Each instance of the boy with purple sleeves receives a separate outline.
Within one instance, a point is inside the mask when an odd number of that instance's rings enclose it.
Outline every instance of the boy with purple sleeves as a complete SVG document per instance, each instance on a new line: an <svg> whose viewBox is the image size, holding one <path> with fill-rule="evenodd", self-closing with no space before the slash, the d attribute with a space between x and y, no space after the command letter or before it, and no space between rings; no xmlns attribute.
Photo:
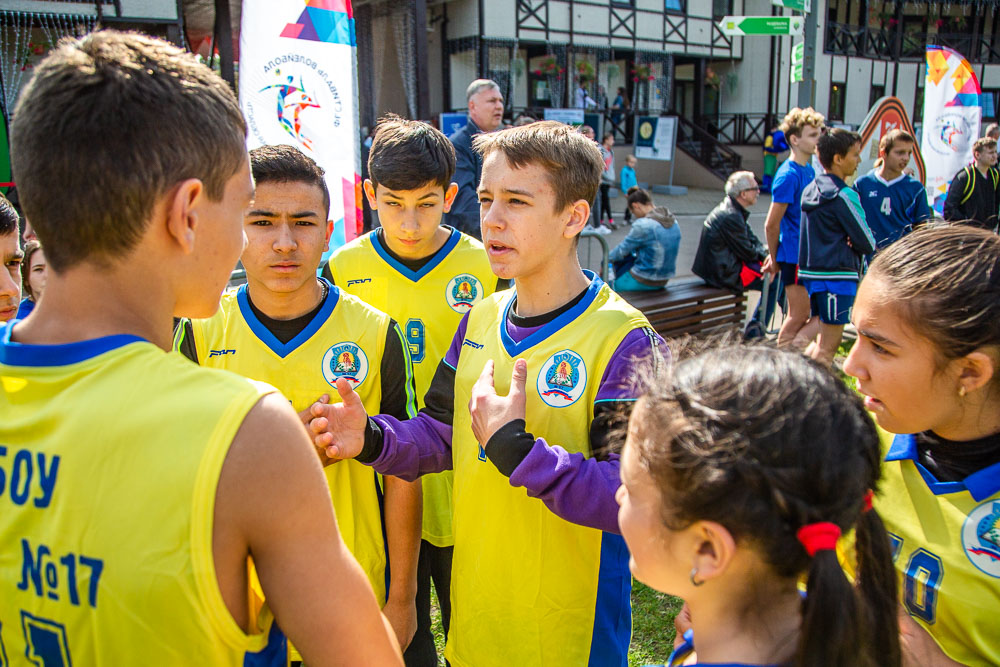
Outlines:
<svg viewBox="0 0 1000 667"><path fill-rule="evenodd" d="M540 122L476 138L485 163L479 190L484 241L493 271L500 277L514 280L515 288L483 298L463 319L416 418L404 422L382 414L370 419L346 382L336 385L344 403L313 406L312 428L317 446L332 460L355 457L380 471L409 479L447 469L454 469L454 555L452 575L452 616L445 655L454 666L626 664L631 630L629 557L618 528L615 494L619 485L619 443L613 434L636 397L633 381L639 364L657 364L662 340L649 327L648 322L595 275L581 269L576 256L576 237L587 224L603 166L598 147L562 123Z"/></svg>

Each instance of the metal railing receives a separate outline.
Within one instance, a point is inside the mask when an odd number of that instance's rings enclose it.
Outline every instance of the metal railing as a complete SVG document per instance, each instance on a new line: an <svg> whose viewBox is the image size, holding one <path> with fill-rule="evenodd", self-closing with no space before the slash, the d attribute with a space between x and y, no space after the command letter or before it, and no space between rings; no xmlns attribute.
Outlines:
<svg viewBox="0 0 1000 667"><path fill-rule="evenodd" d="M763 145L770 129L780 123L781 117L775 114L759 113L720 113L703 116L698 124L708 133L723 143L738 145Z"/></svg>
<svg viewBox="0 0 1000 667"><path fill-rule="evenodd" d="M603 280L607 281L609 273L608 269L609 263L609 247L606 239L595 231L584 229L580 234L577 252L582 268L591 270L598 274ZM595 251L597 253L596 262L594 255Z"/></svg>
<svg viewBox="0 0 1000 667"><path fill-rule="evenodd" d="M713 136L684 117L678 116L677 139L677 148L682 150L716 175L725 180L732 173L741 169L742 158L739 154L721 142Z"/></svg>
<svg viewBox="0 0 1000 667"><path fill-rule="evenodd" d="M904 30L901 26L883 28L827 22L826 29L824 51L831 54L879 59L912 60L924 60L926 45L940 45L947 46L957 51L974 63L985 64L1000 64L1000 35L979 35L974 37L971 32L913 32Z"/></svg>

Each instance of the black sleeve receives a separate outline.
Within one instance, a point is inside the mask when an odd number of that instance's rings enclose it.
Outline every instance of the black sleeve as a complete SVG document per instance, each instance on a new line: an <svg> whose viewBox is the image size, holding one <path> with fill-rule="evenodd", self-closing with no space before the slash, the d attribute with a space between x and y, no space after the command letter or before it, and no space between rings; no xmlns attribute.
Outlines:
<svg viewBox="0 0 1000 667"><path fill-rule="evenodd" d="M954 178L949 186L944 205L943 212L944 218L948 221L954 221L965 220L967 217L962 207L961 201L966 187L967 177L967 170L963 168Z"/></svg>
<svg viewBox="0 0 1000 667"><path fill-rule="evenodd" d="M332 284L336 285L335 284L330 267L329 262L323 264L321 276L327 280Z"/></svg>
<svg viewBox="0 0 1000 667"><path fill-rule="evenodd" d="M594 418L590 426L590 438L592 455L599 460L607 460L609 454L620 454L624 445L628 429L628 421L635 401L608 401L595 404L594 409Z"/></svg>
<svg viewBox="0 0 1000 667"><path fill-rule="evenodd" d="M453 425L454 407L454 390L456 371L442 359L436 370L430 386L424 397L424 407L419 410L439 422L449 425Z"/></svg>
<svg viewBox="0 0 1000 667"><path fill-rule="evenodd" d="M194 340L192 323L188 318L183 318L175 324L174 348L183 355L195 363L199 363L196 345Z"/></svg>
<svg viewBox="0 0 1000 667"><path fill-rule="evenodd" d="M725 216L722 221L722 233L726 243L732 250L739 260L745 264L757 261L762 261L767 256L760 241L744 221L734 216Z"/></svg>
<svg viewBox="0 0 1000 667"><path fill-rule="evenodd" d="M389 415L401 420L406 420L416 415L416 403L415 386L411 363L405 351L402 334L395 320L391 320L387 333L385 345L380 365L381 391L380 413Z"/></svg>

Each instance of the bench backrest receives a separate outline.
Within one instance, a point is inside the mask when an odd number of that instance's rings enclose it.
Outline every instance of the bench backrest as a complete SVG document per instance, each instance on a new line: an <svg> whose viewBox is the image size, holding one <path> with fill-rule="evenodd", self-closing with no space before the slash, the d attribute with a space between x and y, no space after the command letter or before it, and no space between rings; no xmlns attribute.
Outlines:
<svg viewBox="0 0 1000 667"><path fill-rule="evenodd" d="M673 281L663 290L651 292L624 292L620 295L645 315L654 329L665 338L717 332L721 330L742 327L746 311L746 295L705 285L700 279Z"/></svg>

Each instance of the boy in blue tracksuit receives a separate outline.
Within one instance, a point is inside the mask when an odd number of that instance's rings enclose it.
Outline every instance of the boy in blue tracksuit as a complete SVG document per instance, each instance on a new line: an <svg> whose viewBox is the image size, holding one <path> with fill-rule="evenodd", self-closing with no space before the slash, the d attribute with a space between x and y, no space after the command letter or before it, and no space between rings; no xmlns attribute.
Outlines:
<svg viewBox="0 0 1000 667"><path fill-rule="evenodd" d="M812 318L817 318L820 325L818 338L806 347L806 354L822 363L831 364L842 338L843 326L848 323L861 272L863 256L875 251L875 240L866 222L864 210L857 192L844 183L856 170L860 161L861 138L856 132L834 128L820 137L817 148L820 161L826 172L817 176L803 191L799 254L799 274L809 294Z"/></svg>
<svg viewBox="0 0 1000 667"><path fill-rule="evenodd" d="M635 155L630 154L626 159L625 165L621 168L620 175L620 189L623 195L628 196L630 189L638 186L635 168L637 161ZM626 203L624 218L626 224L631 224L632 213L628 205Z"/></svg>

